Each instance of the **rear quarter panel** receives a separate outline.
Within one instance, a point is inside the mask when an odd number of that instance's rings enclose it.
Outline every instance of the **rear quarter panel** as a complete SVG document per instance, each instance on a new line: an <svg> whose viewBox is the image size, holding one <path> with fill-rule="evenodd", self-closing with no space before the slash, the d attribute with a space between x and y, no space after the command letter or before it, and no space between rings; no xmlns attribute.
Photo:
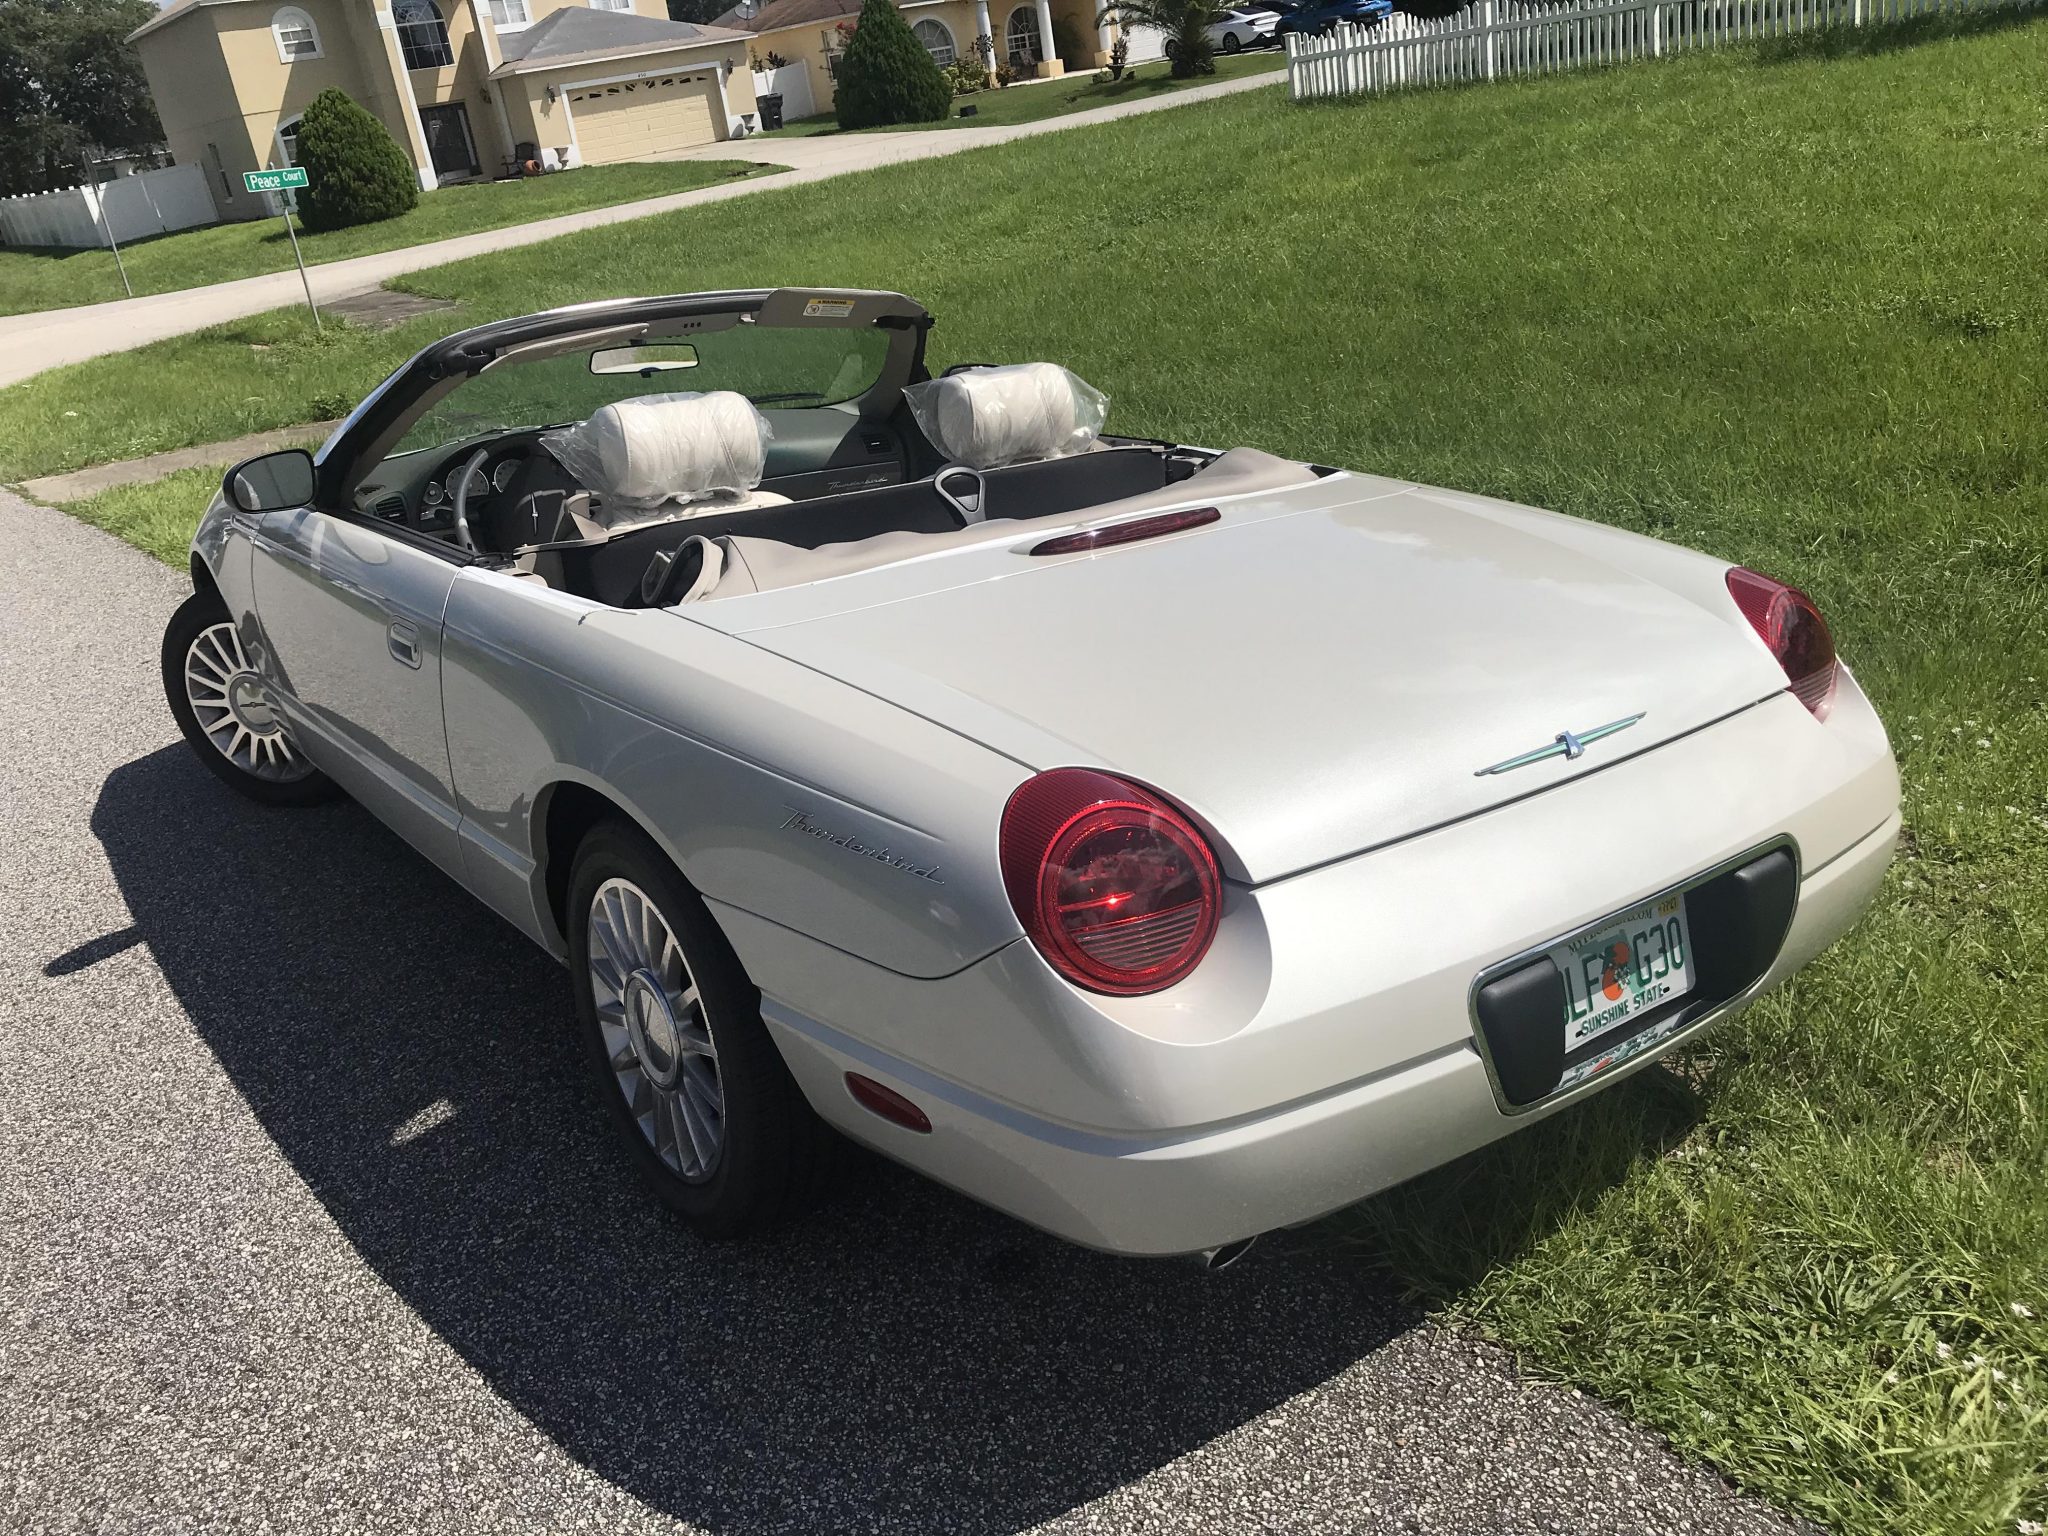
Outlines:
<svg viewBox="0 0 2048 1536"><path fill-rule="evenodd" d="M544 893L542 823L558 785L586 784L613 799L657 841L703 895L908 976L933 977L955 972L1020 935L995 864L1000 809L1027 771L1015 762L869 695L666 610L612 610L491 572L469 570L456 582L448 612L443 666L448 739L463 821L465 864L477 894L554 951L563 949Z"/></svg>

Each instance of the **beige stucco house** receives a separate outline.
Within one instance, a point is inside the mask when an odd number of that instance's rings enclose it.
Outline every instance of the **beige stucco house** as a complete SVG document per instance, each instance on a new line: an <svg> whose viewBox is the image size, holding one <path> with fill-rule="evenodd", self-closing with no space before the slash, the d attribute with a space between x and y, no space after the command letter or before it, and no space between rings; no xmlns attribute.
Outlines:
<svg viewBox="0 0 2048 1536"><path fill-rule="evenodd" d="M915 35L942 68L972 56L978 39L989 39L981 57L985 70L1004 60L1022 76L1055 77L1065 72L1058 41L1062 33L1078 47L1077 67L1096 68L1107 63L1119 30L1116 23L1097 25L1098 0L896 0ZM823 113L833 106L836 67L860 10L860 0L746 0L716 18L715 27L749 34L756 67L766 66L771 54L807 71L812 109ZM1151 29L1131 28L1130 62L1161 57L1163 38Z"/></svg>
<svg viewBox="0 0 2048 1536"><path fill-rule="evenodd" d="M338 87L382 120L416 166L423 190L509 170L518 150L574 166L650 158L742 133L755 108L747 35L737 30L672 22L661 0L593 0L587 5L535 0L180 0L133 33L174 158L207 169L221 214L228 219L260 217L271 211L267 196L245 192L241 173L293 162L297 119L318 91Z"/></svg>

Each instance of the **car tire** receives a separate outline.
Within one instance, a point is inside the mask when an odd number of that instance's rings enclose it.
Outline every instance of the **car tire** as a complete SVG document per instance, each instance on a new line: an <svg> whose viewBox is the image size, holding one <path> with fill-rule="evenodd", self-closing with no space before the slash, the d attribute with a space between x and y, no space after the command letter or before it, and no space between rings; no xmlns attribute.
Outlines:
<svg viewBox="0 0 2048 1536"><path fill-rule="evenodd" d="M1178 43L1170 40L1163 44L1163 56L1169 61L1176 60L1178 53Z"/></svg>
<svg viewBox="0 0 2048 1536"><path fill-rule="evenodd" d="M699 895L644 833L623 821L603 822L586 836L572 865L566 923L579 1034L609 1116L635 1164L662 1202L705 1238L728 1239L774 1226L810 1199L816 1187L830 1133L808 1105L761 1021L760 997Z"/></svg>
<svg viewBox="0 0 2048 1536"><path fill-rule="evenodd" d="M179 606L166 626L161 649L161 671L168 705L183 735L207 769L247 798L271 805L303 805L330 799L337 793L336 785L309 762L265 699L261 679L249 662L236 625L222 603L210 593L196 593Z"/></svg>
<svg viewBox="0 0 2048 1536"><path fill-rule="evenodd" d="M1242 50L1243 45L1235 32L1226 32L1223 41L1223 49L1225 53L1235 55Z"/></svg>

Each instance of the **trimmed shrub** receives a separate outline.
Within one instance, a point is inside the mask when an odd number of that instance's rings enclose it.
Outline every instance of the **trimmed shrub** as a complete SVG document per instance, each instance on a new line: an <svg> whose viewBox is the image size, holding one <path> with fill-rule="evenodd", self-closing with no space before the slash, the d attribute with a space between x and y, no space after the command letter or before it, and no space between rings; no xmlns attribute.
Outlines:
<svg viewBox="0 0 2048 1536"><path fill-rule="evenodd" d="M381 122L340 90L329 88L319 93L307 106L299 126L297 145L298 164L308 172L310 185L297 195L301 224L310 233L381 221L404 213L417 206L419 187L413 164Z"/></svg>
<svg viewBox="0 0 2048 1536"><path fill-rule="evenodd" d="M947 116L953 90L891 0L865 0L856 28L839 60L836 83L836 114L839 125L846 129L901 123L938 121Z"/></svg>

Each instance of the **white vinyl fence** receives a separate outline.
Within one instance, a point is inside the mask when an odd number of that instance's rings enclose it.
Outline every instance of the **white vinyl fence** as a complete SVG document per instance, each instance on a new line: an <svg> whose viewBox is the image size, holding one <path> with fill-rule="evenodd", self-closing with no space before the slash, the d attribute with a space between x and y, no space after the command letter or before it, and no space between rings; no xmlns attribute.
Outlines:
<svg viewBox="0 0 2048 1536"><path fill-rule="evenodd" d="M220 221L205 170L197 164L172 166L113 178L98 187L80 186L47 193L0 199L0 240L9 245L78 248L107 246L109 227L115 240L122 243Z"/></svg>
<svg viewBox="0 0 2048 1536"><path fill-rule="evenodd" d="M1828 25L1860 25L1926 14L1987 8L1987 0L1581 0L1565 4L1530 4L1517 0L1479 0L1448 19L1421 20L1398 13L1372 28L1338 25L1323 37L1286 37L1290 93L1296 101L1462 81L1484 81L1664 55L1741 40L1784 36Z"/></svg>
<svg viewBox="0 0 2048 1536"><path fill-rule="evenodd" d="M752 73L756 97L776 92L783 96L783 120L789 122L815 115L816 111L808 67L802 63L793 63L774 70L757 70Z"/></svg>

